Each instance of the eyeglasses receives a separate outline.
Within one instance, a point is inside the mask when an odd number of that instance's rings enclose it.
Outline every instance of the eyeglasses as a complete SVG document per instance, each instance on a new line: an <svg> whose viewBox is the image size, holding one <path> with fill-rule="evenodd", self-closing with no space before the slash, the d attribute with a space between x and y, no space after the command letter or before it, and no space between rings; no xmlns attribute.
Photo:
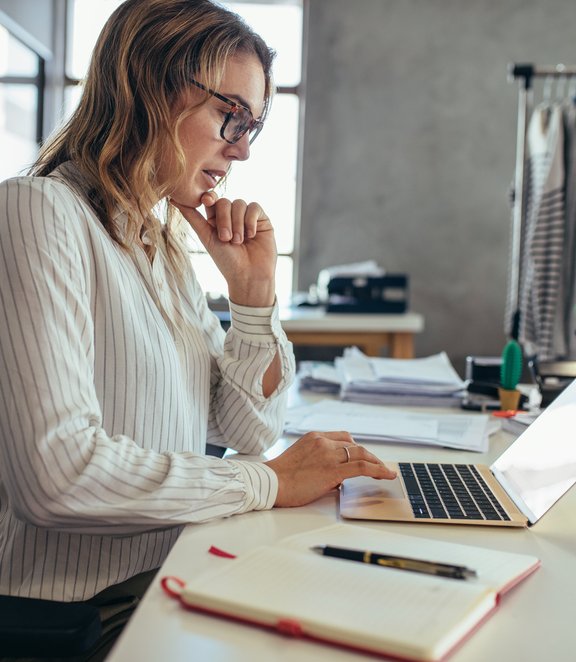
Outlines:
<svg viewBox="0 0 576 662"><path fill-rule="evenodd" d="M199 88L207 92L218 99L229 105L230 109L226 115L220 130L220 134L223 139L230 144L236 144L247 132L249 135L249 142L251 145L262 129L265 122L255 119L249 109L225 96L220 94L196 81L191 79L192 83Z"/></svg>

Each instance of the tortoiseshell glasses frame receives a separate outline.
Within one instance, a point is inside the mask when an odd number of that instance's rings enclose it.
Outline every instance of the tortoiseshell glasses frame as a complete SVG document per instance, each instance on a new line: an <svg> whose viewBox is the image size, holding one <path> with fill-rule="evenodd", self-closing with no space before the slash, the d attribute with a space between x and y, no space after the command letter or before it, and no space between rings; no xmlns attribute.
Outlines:
<svg viewBox="0 0 576 662"><path fill-rule="evenodd" d="M220 130L220 135L228 144L236 144L247 132L249 135L249 143L252 144L264 126L264 122L254 118L250 109L192 79L191 81L194 85L210 94L214 97L230 106L230 109L226 115Z"/></svg>

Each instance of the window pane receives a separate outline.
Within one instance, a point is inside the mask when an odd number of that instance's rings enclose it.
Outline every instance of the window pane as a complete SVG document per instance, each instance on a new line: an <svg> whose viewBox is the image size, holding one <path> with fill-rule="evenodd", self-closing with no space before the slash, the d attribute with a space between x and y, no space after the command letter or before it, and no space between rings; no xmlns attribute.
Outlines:
<svg viewBox="0 0 576 662"><path fill-rule="evenodd" d="M75 85L69 85L65 87L64 94L64 98L65 116L68 117L72 114L77 107L79 103L83 88L82 83Z"/></svg>
<svg viewBox="0 0 576 662"><path fill-rule="evenodd" d="M235 2L224 2L228 7L243 17L254 30L263 37L267 44L276 51L276 57L274 65L274 72L275 84L281 86L295 86L300 83L301 77L302 12L301 3L285 5L262 4Z"/></svg>
<svg viewBox="0 0 576 662"><path fill-rule="evenodd" d="M36 139L37 88L33 85L16 85L0 84L0 142L3 156L0 160L0 180L21 174L30 166L37 156L38 147Z"/></svg>
<svg viewBox="0 0 576 662"><path fill-rule="evenodd" d="M4 28L0 26L0 76L26 76L35 77L38 72L38 55L25 46L15 38Z"/></svg>
<svg viewBox="0 0 576 662"><path fill-rule="evenodd" d="M300 3L287 5L271 5L233 2L224 2L228 7L243 17L265 40L277 53L274 65L275 84L283 86L294 86L300 83L301 75L302 11ZM71 77L82 78L86 72L91 54L97 37L108 17L121 2L117 0L102 0L98 3L88 0L73 0L72 9L72 42L69 57L68 70Z"/></svg>
<svg viewBox="0 0 576 662"><path fill-rule="evenodd" d="M251 154L248 161L234 163L227 179L222 188L217 189L221 196L244 199L248 202L255 201L261 205L271 219L274 226L278 250L282 253L291 253L294 245L294 230L296 185L299 99L294 95L276 95L271 112L261 133L251 147Z"/></svg>
<svg viewBox="0 0 576 662"><path fill-rule="evenodd" d="M92 0L73 0L71 7L71 14L70 18L71 30L68 53L67 72L71 78L81 79L85 76L93 49L97 39L105 23L113 11L121 4L122 0L100 0L96 3Z"/></svg>
<svg viewBox="0 0 576 662"><path fill-rule="evenodd" d="M290 304L292 294L293 272L293 260L291 257L283 256L279 256L276 271L276 290L277 296L280 306L289 306Z"/></svg>

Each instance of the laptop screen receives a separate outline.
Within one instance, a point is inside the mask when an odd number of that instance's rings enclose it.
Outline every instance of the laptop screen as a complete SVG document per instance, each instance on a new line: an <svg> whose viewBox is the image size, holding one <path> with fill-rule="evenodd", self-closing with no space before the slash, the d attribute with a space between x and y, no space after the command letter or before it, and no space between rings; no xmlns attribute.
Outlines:
<svg viewBox="0 0 576 662"><path fill-rule="evenodd" d="M490 468L509 495L531 523L535 523L559 498L565 494L576 481L576 380L574 380L542 413L494 463Z"/></svg>

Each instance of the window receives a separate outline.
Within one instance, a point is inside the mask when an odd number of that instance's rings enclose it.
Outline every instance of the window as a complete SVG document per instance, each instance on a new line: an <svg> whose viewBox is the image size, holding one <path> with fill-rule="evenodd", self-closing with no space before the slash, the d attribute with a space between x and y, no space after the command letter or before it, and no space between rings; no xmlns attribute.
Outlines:
<svg viewBox="0 0 576 662"><path fill-rule="evenodd" d="M222 193L229 197L258 201L273 221L279 253L277 273L277 292L280 303L288 303L292 291L293 275L297 185L297 161L300 107L299 90L301 69L302 33L302 0L292 0L279 4L268 2L222 2L243 17L266 41L277 53L274 69L274 79L278 89L264 129L251 148L251 158L245 163L235 163ZM120 4L120 0L103 0L96 4L90 0L72 0L67 75L72 80L79 80L84 76L96 38L111 12ZM205 291L212 293L226 293L225 282L207 254L200 249L192 258L197 275ZM69 112L77 102L79 89L70 86L66 95Z"/></svg>
<svg viewBox="0 0 576 662"><path fill-rule="evenodd" d="M23 173L35 161L41 136L42 116L42 102L44 71L44 62L39 55L19 41L4 27L0 26L0 141L3 157L0 161L0 181Z"/></svg>

